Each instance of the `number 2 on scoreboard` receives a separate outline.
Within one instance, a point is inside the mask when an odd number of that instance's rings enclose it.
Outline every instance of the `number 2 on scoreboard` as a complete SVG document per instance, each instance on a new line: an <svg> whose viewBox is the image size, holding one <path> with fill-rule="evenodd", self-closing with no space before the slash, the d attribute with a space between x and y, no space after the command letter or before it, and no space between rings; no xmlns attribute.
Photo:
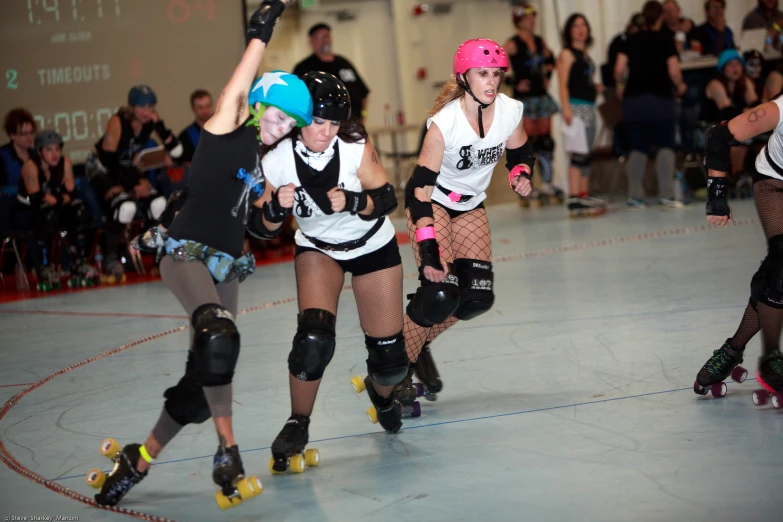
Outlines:
<svg viewBox="0 0 783 522"><path fill-rule="evenodd" d="M14 69L8 69L5 74L5 77L7 81L7 89L14 90L18 88L18 84L17 80L18 76L18 72Z"/></svg>

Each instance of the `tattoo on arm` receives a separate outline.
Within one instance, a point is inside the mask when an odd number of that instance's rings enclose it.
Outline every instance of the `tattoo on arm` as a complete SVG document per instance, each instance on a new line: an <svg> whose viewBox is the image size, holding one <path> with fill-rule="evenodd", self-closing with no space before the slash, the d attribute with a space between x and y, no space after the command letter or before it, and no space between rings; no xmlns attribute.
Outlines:
<svg viewBox="0 0 783 522"><path fill-rule="evenodd" d="M375 150L373 150L371 158L373 163L376 164L380 163L379 162L379 160Z"/></svg>
<svg viewBox="0 0 783 522"><path fill-rule="evenodd" d="M766 113L764 109L762 108L758 108L760 109L755 110L750 113L748 117L748 122L753 123L757 121L763 117Z"/></svg>

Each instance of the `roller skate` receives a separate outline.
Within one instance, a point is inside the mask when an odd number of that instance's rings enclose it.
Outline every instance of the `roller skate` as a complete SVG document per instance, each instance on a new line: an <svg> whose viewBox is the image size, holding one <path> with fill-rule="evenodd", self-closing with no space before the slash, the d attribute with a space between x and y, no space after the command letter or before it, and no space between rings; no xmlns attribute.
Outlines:
<svg viewBox="0 0 783 522"><path fill-rule="evenodd" d="M442 390L443 385L429 347L429 343L425 343L416 362L412 365L415 375L420 382L413 385L416 390L418 396L422 396L429 401L437 401L437 394Z"/></svg>
<svg viewBox="0 0 783 522"><path fill-rule="evenodd" d="M590 198L585 198L572 196L568 198L567 207L569 218L594 217L604 215L606 212L606 205Z"/></svg>
<svg viewBox="0 0 783 522"><path fill-rule="evenodd" d="M728 387L724 381L730 376L736 382L740 383L744 382L748 374L747 370L740 366L743 361L743 350L732 348L728 342L732 339L727 339L725 343L717 350L713 354L698 373L693 386L694 392L699 395L705 395L710 391L715 398L725 397Z"/></svg>
<svg viewBox="0 0 783 522"><path fill-rule="evenodd" d="M318 450L314 448L305 450L309 437L308 430L310 417L302 415L292 415L287 421L284 427L271 446L272 456L269 463L271 474L281 474L290 469L294 473L303 473L307 467L317 467L320 462L320 455Z"/></svg>
<svg viewBox="0 0 783 522"><path fill-rule="evenodd" d="M556 206L565 204L565 195L562 190L546 182L542 182L539 190L537 191L539 200L542 204Z"/></svg>
<svg viewBox="0 0 783 522"><path fill-rule="evenodd" d="M402 412L404 416L417 417L421 416L421 404L415 399L420 395L417 391L416 385L412 382L413 370L411 366L406 375L401 382L395 385L393 392L393 396L400 404L402 408Z"/></svg>
<svg viewBox="0 0 783 522"><path fill-rule="evenodd" d="M66 283L69 288L83 288L95 286L101 283L101 278L100 274L96 268L88 264L86 259L82 258L77 260L72 270L71 276Z"/></svg>
<svg viewBox="0 0 783 522"><path fill-rule="evenodd" d="M378 423L388 432L393 433L398 432L402 425L402 408L400 404L394 397L394 393L384 399L374 390L372 379L368 376L363 379L359 376L355 376L351 381L357 393L366 391L373 405L373 406L365 411L373 424Z"/></svg>
<svg viewBox="0 0 783 522"><path fill-rule="evenodd" d="M245 474L237 445L229 447L219 446L213 460L213 481L222 489L215 494L216 502L221 509L226 509L237 506L242 502L263 493L263 487L259 478L255 475L249 478L245 478Z"/></svg>
<svg viewBox="0 0 783 522"><path fill-rule="evenodd" d="M106 273L101 276L101 281L106 284L126 283L127 279L123 265L115 256L112 260L108 260L106 266Z"/></svg>
<svg viewBox="0 0 783 522"><path fill-rule="evenodd" d="M776 351L760 358L757 376L758 381L762 388L753 392L753 402L758 406L766 405L771 400L772 406L776 409L783 409L783 355L780 351Z"/></svg>
<svg viewBox="0 0 783 522"><path fill-rule="evenodd" d="M59 273L50 265L43 265L38 270L38 277L37 290L43 292L60 289L62 287Z"/></svg>
<svg viewBox="0 0 783 522"><path fill-rule="evenodd" d="M96 489L100 489L100 493L95 495L95 503L104 506L116 506L129 490L147 476L147 471L141 472L137 470L136 465L141 458L140 451L141 444L130 444L121 449L116 440L109 438L104 441L99 449L102 454L114 462L114 468L107 477L104 472L97 468L90 470L86 478L87 484Z"/></svg>

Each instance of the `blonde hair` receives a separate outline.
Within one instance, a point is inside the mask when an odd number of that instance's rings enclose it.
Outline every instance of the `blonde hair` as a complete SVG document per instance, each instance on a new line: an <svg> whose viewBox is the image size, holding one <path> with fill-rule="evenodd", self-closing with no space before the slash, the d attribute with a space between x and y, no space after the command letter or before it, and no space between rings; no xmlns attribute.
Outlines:
<svg viewBox="0 0 783 522"><path fill-rule="evenodd" d="M436 98L433 107L429 113L431 117L439 112L449 103L462 97L466 92L464 88L457 84L456 80L451 80L445 84Z"/></svg>

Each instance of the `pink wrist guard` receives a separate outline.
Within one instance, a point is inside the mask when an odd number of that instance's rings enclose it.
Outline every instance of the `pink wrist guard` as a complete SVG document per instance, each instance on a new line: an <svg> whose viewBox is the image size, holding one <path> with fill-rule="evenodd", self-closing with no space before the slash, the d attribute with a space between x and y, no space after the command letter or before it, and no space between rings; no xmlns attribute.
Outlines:
<svg viewBox="0 0 783 522"><path fill-rule="evenodd" d="M425 227L416 229L416 241L419 242L430 239L436 239L436 236L434 228L435 227L429 226Z"/></svg>
<svg viewBox="0 0 783 522"><path fill-rule="evenodd" d="M513 180L517 177L521 175L526 177L526 179L530 180L531 176L530 168L526 165L516 165L509 173L509 183L511 188L513 189Z"/></svg>

